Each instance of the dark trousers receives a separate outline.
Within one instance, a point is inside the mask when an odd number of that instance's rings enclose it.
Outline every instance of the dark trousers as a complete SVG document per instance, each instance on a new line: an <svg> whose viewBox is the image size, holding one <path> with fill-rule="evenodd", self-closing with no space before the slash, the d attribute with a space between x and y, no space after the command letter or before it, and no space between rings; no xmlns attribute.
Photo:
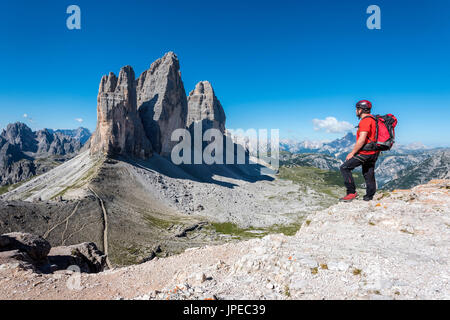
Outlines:
<svg viewBox="0 0 450 320"><path fill-rule="evenodd" d="M364 155L358 154L353 157L345 162L340 168L340 170L344 179L344 182L347 189L347 194L356 193L356 188L355 183L352 174L352 170L361 165L363 174L366 184L366 196L372 198L376 191L375 169L375 165L378 158L378 153L373 155Z"/></svg>

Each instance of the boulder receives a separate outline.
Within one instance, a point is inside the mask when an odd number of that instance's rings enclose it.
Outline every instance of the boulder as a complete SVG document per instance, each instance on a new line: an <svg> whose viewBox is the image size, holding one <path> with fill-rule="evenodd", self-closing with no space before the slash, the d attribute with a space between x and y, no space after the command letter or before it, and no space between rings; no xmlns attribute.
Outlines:
<svg viewBox="0 0 450 320"><path fill-rule="evenodd" d="M90 273L97 273L103 271L106 266L106 255L98 249L94 243L84 243L68 246L63 246L51 248L50 244L40 236L36 236L31 234L14 232L14 233L5 234L0 236L0 264L17 263L24 268L29 268L33 269L37 272L49 273L59 270L64 270L74 265L78 266L81 272Z"/></svg>
<svg viewBox="0 0 450 320"><path fill-rule="evenodd" d="M95 244L86 242L86 243L68 246L55 247L51 249L48 258L50 264L55 265L57 270L67 269L69 266L74 265L80 267L81 272L90 273L97 273L103 271L106 266L106 255L98 249Z"/></svg>
<svg viewBox="0 0 450 320"><path fill-rule="evenodd" d="M35 261L41 261L45 260L51 248L50 244L42 237L26 233L13 232L13 233L5 234L1 236L0 247L0 251L4 251L17 250L27 253L29 257Z"/></svg>
<svg viewBox="0 0 450 320"><path fill-rule="evenodd" d="M10 238L2 235L0 235L0 251L2 251L2 248L9 246L10 242Z"/></svg>
<svg viewBox="0 0 450 320"><path fill-rule="evenodd" d="M137 105L147 137L151 140L152 145L155 151L163 155L169 155L173 147L177 142L171 142L171 135L174 130L180 128L185 128L187 115L187 97L181 77L179 62L177 57L173 52L169 52L163 57L155 61L148 70L144 71L137 80Z"/></svg>
<svg viewBox="0 0 450 320"><path fill-rule="evenodd" d="M0 252L0 265L5 264L19 264L22 268L27 269L34 269L33 262L33 261L26 252L22 252L18 250L9 250L11 251L6 251Z"/></svg>

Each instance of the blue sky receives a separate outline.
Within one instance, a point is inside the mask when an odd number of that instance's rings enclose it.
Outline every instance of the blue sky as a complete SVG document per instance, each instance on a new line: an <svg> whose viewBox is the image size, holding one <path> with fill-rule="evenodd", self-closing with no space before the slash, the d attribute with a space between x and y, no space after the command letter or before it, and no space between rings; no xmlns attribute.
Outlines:
<svg viewBox="0 0 450 320"><path fill-rule="evenodd" d="M399 119L397 134L399 143L422 142L429 145L449 145L450 93L450 2L446 0L420 1L389 0L315 1L148 1L106 1L62 0L24 1L2 1L0 13L0 60L3 66L0 81L0 128L13 121L24 121L34 128L75 128L81 124L74 119L83 118L82 125L94 131L96 120L96 97L101 76L111 71L117 74L121 66L132 65L138 75L167 51L173 50L180 59L182 75L187 93L201 80L210 80L227 113L227 128L280 128L282 137L317 140L338 138L344 134L314 130L312 119L324 119L329 116L357 125L353 104L363 98L372 100L376 113L394 113ZM81 30L67 30L66 25L66 8L73 3L81 7ZM366 7L376 3L381 9L381 30L369 30L366 26Z"/></svg>

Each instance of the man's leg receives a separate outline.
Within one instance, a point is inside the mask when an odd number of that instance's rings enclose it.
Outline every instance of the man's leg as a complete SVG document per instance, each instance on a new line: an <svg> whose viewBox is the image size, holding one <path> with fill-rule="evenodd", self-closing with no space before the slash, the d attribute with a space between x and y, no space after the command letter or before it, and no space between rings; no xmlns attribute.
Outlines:
<svg viewBox="0 0 450 320"><path fill-rule="evenodd" d="M366 184L366 191L365 200L371 200L375 194L376 190L375 169L376 159L376 157L374 161L368 161L363 164L362 169L363 174Z"/></svg>
<svg viewBox="0 0 450 320"><path fill-rule="evenodd" d="M361 165L362 161L354 157L345 162L340 168L340 170L344 179L344 183L347 189L347 194L352 194L356 193L356 188L354 180L352 174L352 170Z"/></svg>

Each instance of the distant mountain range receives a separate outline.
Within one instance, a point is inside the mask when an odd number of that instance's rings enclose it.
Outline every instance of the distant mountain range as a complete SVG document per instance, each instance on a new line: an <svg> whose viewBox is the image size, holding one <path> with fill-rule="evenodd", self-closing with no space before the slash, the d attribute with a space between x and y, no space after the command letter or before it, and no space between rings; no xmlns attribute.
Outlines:
<svg viewBox="0 0 450 320"><path fill-rule="evenodd" d="M46 129L33 131L23 123L18 122L9 125L0 133L0 186L15 184L51 169L74 156L89 140L91 133L87 128L81 128L70 130L58 130ZM377 163L376 174L378 186L387 189L408 188L436 179L449 177L449 158L450 150L443 148L429 148L420 143L405 145L397 145L390 151L382 153ZM308 166L326 170L338 170L347 155L352 149L356 140L356 136L350 132L343 137L330 142L324 141L306 141L280 140L280 164L284 166ZM249 141L247 147L255 153L252 141Z"/></svg>
<svg viewBox="0 0 450 320"><path fill-rule="evenodd" d="M339 158L350 151L356 140L356 136L350 132L343 137L330 142L312 141L304 140L306 141L284 140L280 140L280 150L287 151L293 153L320 153L329 155L334 157ZM343 158L345 159L345 155Z"/></svg>
<svg viewBox="0 0 450 320"><path fill-rule="evenodd" d="M376 175L378 186L386 189L405 188L410 188L419 184L426 183L431 180L449 177L449 149L441 148L429 148L419 142L407 145L395 145L391 151L383 152L378 160L376 170ZM345 160L346 155L351 151L356 141L356 136L350 132L343 137L330 142L318 142L306 141L280 140L280 149L285 152L281 157L281 163L284 165L303 165L316 167L322 169L335 170L339 170L339 167Z"/></svg>
<svg viewBox="0 0 450 320"><path fill-rule="evenodd" d="M81 145L84 145L89 139L91 135L91 131L86 128L80 127L76 129L59 129L57 130L45 129L52 133L64 135L70 137L71 137L77 141L80 141Z"/></svg>
<svg viewBox="0 0 450 320"><path fill-rule="evenodd" d="M384 188L389 190L396 189L409 189L410 187L426 183L433 179L450 179L450 150L440 150L428 155L422 160L407 166L403 169L397 170L396 174L396 178L389 181L384 185ZM420 154L414 157L420 158Z"/></svg>
<svg viewBox="0 0 450 320"><path fill-rule="evenodd" d="M356 141L356 135L350 131L343 137L330 142L314 141L304 140L306 141L297 141L290 139L280 140L280 150L287 151L293 153L321 153L330 155L345 161L346 155L351 151ZM396 144L390 152L389 150L389 154L415 154L433 150L441 150L444 148L430 148L419 142L406 145L400 145Z"/></svg>
<svg viewBox="0 0 450 320"><path fill-rule="evenodd" d="M9 125L0 133L0 186L13 184L50 170L64 161L74 156L83 146L88 140L91 134L89 130L84 128L80 128L72 130L59 130L45 129L37 131L33 131L24 123L17 122Z"/></svg>
<svg viewBox="0 0 450 320"><path fill-rule="evenodd" d="M304 166L313 167L324 170L338 170L342 163L342 161L332 156L316 153L302 153L292 154L288 152L280 152L280 165L288 167L295 166Z"/></svg>

